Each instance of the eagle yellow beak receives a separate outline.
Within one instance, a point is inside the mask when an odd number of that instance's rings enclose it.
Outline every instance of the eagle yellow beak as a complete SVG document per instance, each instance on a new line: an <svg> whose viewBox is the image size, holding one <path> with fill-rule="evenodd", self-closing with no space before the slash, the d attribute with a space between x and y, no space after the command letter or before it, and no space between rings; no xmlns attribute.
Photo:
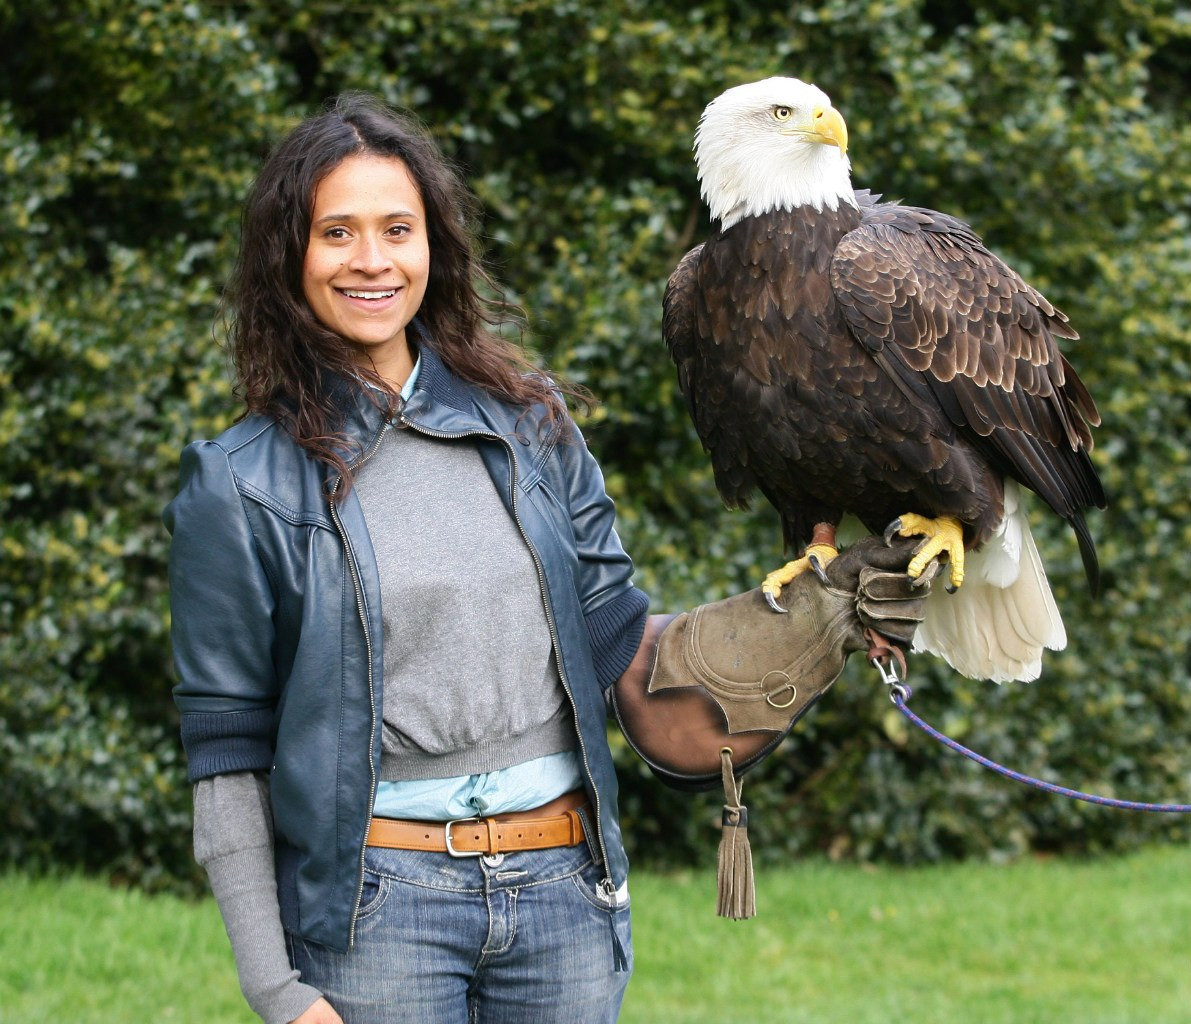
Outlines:
<svg viewBox="0 0 1191 1024"><path fill-rule="evenodd" d="M848 131L842 115L832 106L817 107L813 110L808 132L809 137L815 141L825 144L834 145L840 149L842 154L846 155L848 147Z"/></svg>

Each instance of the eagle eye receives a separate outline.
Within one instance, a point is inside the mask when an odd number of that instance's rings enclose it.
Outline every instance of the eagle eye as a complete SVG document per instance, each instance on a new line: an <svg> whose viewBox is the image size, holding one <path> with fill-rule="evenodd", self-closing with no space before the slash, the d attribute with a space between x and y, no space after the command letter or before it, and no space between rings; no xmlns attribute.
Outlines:
<svg viewBox="0 0 1191 1024"><path fill-rule="evenodd" d="M773 116L779 121L783 122L789 120L793 113L792 109L787 106L778 105L773 108Z"/></svg>

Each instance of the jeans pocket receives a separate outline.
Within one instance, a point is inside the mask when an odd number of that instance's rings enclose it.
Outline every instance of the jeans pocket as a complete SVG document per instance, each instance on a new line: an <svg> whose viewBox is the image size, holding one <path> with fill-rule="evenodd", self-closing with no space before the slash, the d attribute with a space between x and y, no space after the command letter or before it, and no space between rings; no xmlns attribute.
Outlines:
<svg viewBox="0 0 1191 1024"><path fill-rule="evenodd" d="M585 899L596 909L606 912L620 912L629 908L629 900L627 883L612 893L609 892L610 883L593 861L589 861L572 876L572 880Z"/></svg>
<svg viewBox="0 0 1191 1024"><path fill-rule="evenodd" d="M390 879L386 877L365 869L359 907L356 917L357 924L380 910L384 905L391 891L392 883Z"/></svg>

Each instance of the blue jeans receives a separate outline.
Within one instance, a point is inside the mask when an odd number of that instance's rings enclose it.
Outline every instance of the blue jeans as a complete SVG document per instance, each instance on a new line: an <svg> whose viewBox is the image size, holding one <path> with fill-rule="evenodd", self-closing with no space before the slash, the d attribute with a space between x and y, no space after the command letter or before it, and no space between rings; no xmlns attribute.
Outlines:
<svg viewBox="0 0 1191 1024"><path fill-rule="evenodd" d="M632 966L631 937L627 892L621 894L615 910L597 887L602 873L594 866L587 844L456 860L447 854L368 848L365 854L365 882L353 947L344 955L288 934L289 956L305 982L321 990L347 1024L407 1024L605 1024L616 1020ZM624 952L628 969L615 971L614 942Z"/></svg>

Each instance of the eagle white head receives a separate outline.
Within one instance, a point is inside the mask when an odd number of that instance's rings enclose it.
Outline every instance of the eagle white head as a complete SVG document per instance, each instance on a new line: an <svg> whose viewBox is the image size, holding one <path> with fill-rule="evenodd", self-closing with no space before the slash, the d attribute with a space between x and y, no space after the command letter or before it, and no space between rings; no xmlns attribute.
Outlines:
<svg viewBox="0 0 1191 1024"><path fill-rule="evenodd" d="M855 205L847 149L847 126L822 89L794 78L775 77L729 89L705 107L695 138L695 157L703 195L713 217L725 230L743 218L773 211L812 205L817 211L838 209L841 202Z"/></svg>

